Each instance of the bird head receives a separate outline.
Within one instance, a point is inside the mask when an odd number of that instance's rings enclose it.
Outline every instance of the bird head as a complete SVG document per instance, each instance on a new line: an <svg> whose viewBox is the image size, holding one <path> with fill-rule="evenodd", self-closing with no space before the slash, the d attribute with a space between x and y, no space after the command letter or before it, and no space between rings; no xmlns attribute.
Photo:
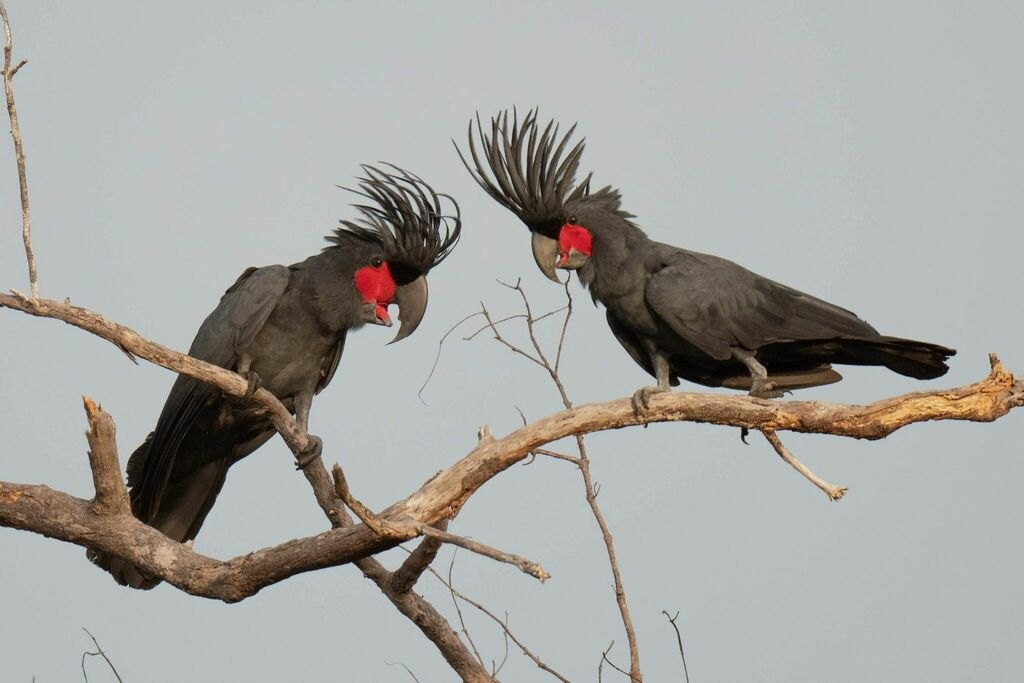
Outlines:
<svg viewBox="0 0 1024 683"><path fill-rule="evenodd" d="M489 135L485 130L479 117L469 123L468 136L469 159L455 146L466 168L485 192L520 218L531 231L534 258L539 268L550 279L560 283L555 267L572 270L582 267L592 254L592 232L575 217L576 208L586 209L591 175L577 184L576 175L585 141L581 140L570 147L570 141L575 129L575 124L563 135L559 135L559 125L552 119L541 132L537 119L537 110L528 111L521 124L514 109L510 115L507 110L491 118Z"/></svg>
<svg viewBox="0 0 1024 683"><path fill-rule="evenodd" d="M356 220L341 220L342 226L326 239L338 245L347 244L353 237L367 247L359 252L364 263L355 270L354 287L360 297L364 322L392 326L388 308L392 304L398 305L400 328L391 344L412 334L423 318L428 301L427 273L449 255L461 236L461 217L458 205L452 197L436 192L419 177L396 166L385 164L387 170L363 164L364 177L358 178L358 188L344 188L370 201L353 205L360 215ZM446 213L442 206L442 199L451 204L450 211Z"/></svg>

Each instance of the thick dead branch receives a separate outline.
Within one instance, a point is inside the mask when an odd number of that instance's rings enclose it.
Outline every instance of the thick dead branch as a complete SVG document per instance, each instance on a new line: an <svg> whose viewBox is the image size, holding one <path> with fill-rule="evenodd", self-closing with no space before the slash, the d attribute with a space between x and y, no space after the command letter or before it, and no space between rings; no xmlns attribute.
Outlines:
<svg viewBox="0 0 1024 683"><path fill-rule="evenodd" d="M96 313L80 307L48 299L26 299L20 296L0 293L0 306L15 309L35 316L56 319L84 330L109 341L131 357L138 357L160 366L205 382L232 396L245 398L248 385L247 380L228 370L191 357L144 338L128 327L108 320ZM251 398L266 410L268 418L293 452L309 450L309 439L284 406L267 389L259 388Z"/></svg>
<svg viewBox="0 0 1024 683"><path fill-rule="evenodd" d="M10 130L14 146L19 183L22 212L22 235L28 266L31 296L34 300L39 297L35 256L31 240L31 223L25 158L13 90L13 77L28 60L22 60L16 65L12 67L13 40L5 4L0 0L0 16L2 20L5 37L3 68L3 77L6 102L11 126Z"/></svg>
<svg viewBox="0 0 1024 683"><path fill-rule="evenodd" d="M761 430L808 432L877 440L908 424L931 420L993 421L1024 403L1024 382L1015 379L993 356L990 376L965 387L908 394L863 406L800 401L766 401L743 396L672 393L654 395L649 411L637 417L628 398L553 413L500 439L484 440L454 465L432 477L417 491L378 515L389 522L435 525L453 517L482 485L541 446L568 436L653 422L692 421ZM397 541L381 538L365 525L341 527L310 537L298 539L222 562L199 555L129 516L99 516L88 502L45 487L0 482L0 525L27 530L121 556L188 593L234 602L297 573L353 562L396 545ZM41 316L59 319L96 333L142 358L211 383L234 395L244 395L247 383L239 376L142 339L134 332L83 309L47 300L29 302L0 293L0 305ZM259 390L256 398L279 406L285 426L294 425L290 444L302 450L306 437L270 392ZM329 488L317 494L331 510L330 478L320 465L320 482Z"/></svg>
<svg viewBox="0 0 1024 683"><path fill-rule="evenodd" d="M391 586L396 593L408 592L415 584L432 563L443 544L439 539L427 537L410 554L400 567L392 573ZM448 522L443 520L437 527L442 530L446 530Z"/></svg>
<svg viewBox="0 0 1024 683"><path fill-rule="evenodd" d="M352 562L385 593L399 611L412 620L439 649L447 661L465 680L490 681L484 669L477 665L444 619L429 603L411 591L399 595L390 588L390 573L369 556L378 551L368 547L340 563L329 562L318 567L307 565L332 532L289 542L223 562L200 555L185 545L176 543L129 514L114 517L100 514L87 502L43 486L26 486L0 482L0 526L17 527L121 556L190 594L232 602L251 596L262 588L301 572ZM87 310L59 302L0 294L0 305L35 315L58 319L105 338L126 353L207 382L229 394L244 397L248 382L234 373L190 357L144 339L135 332ZM319 458L303 470L320 505L337 532L347 537L353 528L340 502L333 494L331 480ZM293 453L304 452L309 438L276 397L264 389L257 390L252 399L267 409L267 414Z"/></svg>

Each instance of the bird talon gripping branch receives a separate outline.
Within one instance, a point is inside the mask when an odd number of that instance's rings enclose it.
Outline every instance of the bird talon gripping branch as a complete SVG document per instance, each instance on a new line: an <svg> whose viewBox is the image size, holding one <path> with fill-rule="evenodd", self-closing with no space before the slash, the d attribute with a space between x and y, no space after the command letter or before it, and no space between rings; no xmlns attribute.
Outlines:
<svg viewBox="0 0 1024 683"><path fill-rule="evenodd" d="M650 408L650 402L653 395L669 391L669 389L655 386L646 386L637 390L632 396L631 401L634 413L638 417L647 412Z"/></svg>
<svg viewBox="0 0 1024 683"><path fill-rule="evenodd" d="M245 378L247 382L247 386L244 398L251 399L262 385L262 380L256 372L251 370L238 373Z"/></svg>
<svg viewBox="0 0 1024 683"><path fill-rule="evenodd" d="M323 443L321 438L311 434L307 434L309 442L307 447L296 459L296 470L303 470L310 464L317 459L321 457L323 449Z"/></svg>

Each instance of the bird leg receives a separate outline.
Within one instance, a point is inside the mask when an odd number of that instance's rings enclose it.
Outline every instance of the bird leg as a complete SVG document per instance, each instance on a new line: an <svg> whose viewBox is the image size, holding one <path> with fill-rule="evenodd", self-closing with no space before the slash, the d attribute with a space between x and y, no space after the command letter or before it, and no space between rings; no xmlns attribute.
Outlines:
<svg viewBox="0 0 1024 683"><path fill-rule="evenodd" d="M262 381L259 375L251 369L252 358L246 354L242 354L239 358L236 367L236 373L243 377L247 380L247 388L243 398L247 399L251 399L255 393L262 385Z"/></svg>
<svg viewBox="0 0 1024 683"><path fill-rule="evenodd" d="M298 393L294 398L296 420L308 437L308 444L302 453L296 455L296 469L303 469L322 456L323 441L318 437L308 433L308 427L309 413L314 391Z"/></svg>
<svg viewBox="0 0 1024 683"><path fill-rule="evenodd" d="M654 386L647 386L639 388L633 395L631 401L635 415L639 416L649 409L650 400L653 394L670 392L669 365L665 357L657 353L650 353L658 384Z"/></svg>
<svg viewBox="0 0 1024 683"><path fill-rule="evenodd" d="M753 381L748 395L757 398L766 399L779 398L783 396L783 392L777 389L776 383L767 381L767 370L755 357L754 353L738 347L731 347L733 357L742 362L749 370Z"/></svg>

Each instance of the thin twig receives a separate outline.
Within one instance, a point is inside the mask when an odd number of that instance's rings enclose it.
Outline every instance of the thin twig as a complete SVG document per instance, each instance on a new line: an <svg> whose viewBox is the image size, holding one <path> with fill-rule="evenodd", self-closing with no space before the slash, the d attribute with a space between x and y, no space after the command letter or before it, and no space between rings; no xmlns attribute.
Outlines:
<svg viewBox="0 0 1024 683"><path fill-rule="evenodd" d="M119 683L123 683L122 679L116 669L114 665L91 632L82 626L82 630L86 632L96 647L97 652L83 652L81 660L81 664L84 680L88 683L88 678L85 666L86 656L100 656L104 659Z"/></svg>
<svg viewBox="0 0 1024 683"><path fill-rule="evenodd" d="M505 322L518 319L524 319L528 316L524 314L514 314L494 321L494 325L499 325ZM539 322L560 312L565 310L565 306L555 309L535 318L533 322ZM481 333L491 328L490 324L479 328L469 335L462 338L465 341L471 341ZM466 318L468 319L482 313L478 312ZM505 286L509 286L504 283L500 283Z"/></svg>
<svg viewBox="0 0 1024 683"><path fill-rule="evenodd" d="M453 553L448 569L448 581L443 583L448 586L452 599L461 627L461 631L470 645L477 659L483 667L484 664L483 659L472 638L465 623L463 615L456 596L456 592L453 586L453 581L452 577L456 554L457 553ZM440 576L431 567L430 571L440 578Z"/></svg>
<svg viewBox="0 0 1024 683"><path fill-rule="evenodd" d="M575 461L579 468L585 485L586 499L601 532L612 572L616 601L627 638L630 651L630 678L641 682L642 676L640 666L638 641L631 617L618 563L612 535L597 501L597 488L593 482L583 434L576 434L575 439L580 457ZM500 283L519 293L526 312L526 321L529 337L541 365L546 371L557 389L566 409L572 409L573 405L570 399L556 367L551 364L535 334L532 312L527 295L521 285L521 281L517 281L515 285ZM568 301L566 308L566 314L559 337L556 364L560 358L572 311L572 300L567 285L565 290Z"/></svg>
<svg viewBox="0 0 1024 683"><path fill-rule="evenodd" d="M452 326L441 338L438 343L438 349L433 363L427 377L416 394L419 399L426 406L426 402L422 399L422 394L434 374L439 362L443 345L447 338L461 325L471 319L482 314L481 312L476 312L463 318Z"/></svg>
<svg viewBox="0 0 1024 683"><path fill-rule="evenodd" d="M440 540L445 543L458 546L497 561L513 565L525 573L537 579L542 583L552 576L538 563L523 557L505 552L462 536L458 536L426 525L418 524L414 526L422 535Z"/></svg>
<svg viewBox="0 0 1024 683"><path fill-rule="evenodd" d="M351 494L345 477L339 465L335 464L333 471L336 492L339 498L379 537L392 540L406 540L422 535L449 544L461 547L494 560L515 566L525 573L544 583L551 575L538 563L518 555L508 553L479 542L418 522L406 523L388 521L375 514Z"/></svg>
<svg viewBox="0 0 1024 683"><path fill-rule="evenodd" d="M603 662L607 662L612 668L635 681L639 681L640 679L635 678L631 673L626 671L618 666L607 657L608 654L614 645L614 640L602 654L602 658ZM601 673L599 665L599 680Z"/></svg>
<svg viewBox="0 0 1024 683"><path fill-rule="evenodd" d="M495 339L517 354L521 355L539 366L543 367L543 363L539 360L508 341L500 334L485 305L481 301L482 312L486 319L489 327L492 331Z"/></svg>
<svg viewBox="0 0 1024 683"><path fill-rule="evenodd" d="M509 654L509 635L507 630L503 633L504 650L503 657L500 663L495 664L492 660L492 676L496 676L503 668L507 662ZM508 616L507 611L505 614L505 623L507 626Z"/></svg>
<svg viewBox="0 0 1024 683"><path fill-rule="evenodd" d="M578 466L580 464L580 460L578 457L547 449L539 448L533 450L532 453L566 461L574 464Z"/></svg>
<svg viewBox="0 0 1024 683"><path fill-rule="evenodd" d="M637 681L642 680L639 659L639 646L629 609L611 532L605 520L597 500L598 491L593 482L583 436L576 437L580 455L579 467L585 484L587 502L600 529L612 572L616 601L627 637L630 653L630 677Z"/></svg>
<svg viewBox="0 0 1024 683"><path fill-rule="evenodd" d="M3 77L7 108L11 126L10 130L14 145L19 180L20 196L22 211L23 240L27 261L32 299L39 299L35 254L32 246L30 213L27 178L24 153L13 90L13 77L28 60L22 60L12 68L13 39L6 8L2 0L0 0L0 9L5 37Z"/></svg>
<svg viewBox="0 0 1024 683"><path fill-rule="evenodd" d="M803 464L784 446L774 430L763 428L762 433L776 451L785 461L816 486L826 493L830 500L837 501L841 499L847 491L846 487L833 485L823 480Z"/></svg>
<svg viewBox="0 0 1024 683"><path fill-rule="evenodd" d="M570 277L565 283L564 291L567 299L566 311L559 339L554 366L554 371L558 373L560 366L564 342L567 334L568 325L573 312L573 301L571 293L569 289L569 283Z"/></svg>
<svg viewBox="0 0 1024 683"><path fill-rule="evenodd" d="M683 644L680 631L676 622L680 613L678 611L674 617L670 616L666 610L662 610L662 612L666 617L675 631L677 637L678 647L681 656L684 672L685 682L689 683L689 680Z"/></svg>
<svg viewBox="0 0 1024 683"><path fill-rule="evenodd" d="M487 608L480 603L472 599L455 589L451 580L451 565L449 571L449 580L445 580L434 568L428 568L429 572L439 580L449 590L453 597L469 604L487 616L500 626L508 638L529 658L540 668L549 673L564 683L569 683L567 679L549 666L522 643L515 635L508 626L507 621L503 621Z"/></svg>
<svg viewBox="0 0 1024 683"><path fill-rule="evenodd" d="M389 666L401 666L410 676L413 680L419 683L419 679L415 675L409 667L402 662L389 662L385 661L384 663Z"/></svg>

